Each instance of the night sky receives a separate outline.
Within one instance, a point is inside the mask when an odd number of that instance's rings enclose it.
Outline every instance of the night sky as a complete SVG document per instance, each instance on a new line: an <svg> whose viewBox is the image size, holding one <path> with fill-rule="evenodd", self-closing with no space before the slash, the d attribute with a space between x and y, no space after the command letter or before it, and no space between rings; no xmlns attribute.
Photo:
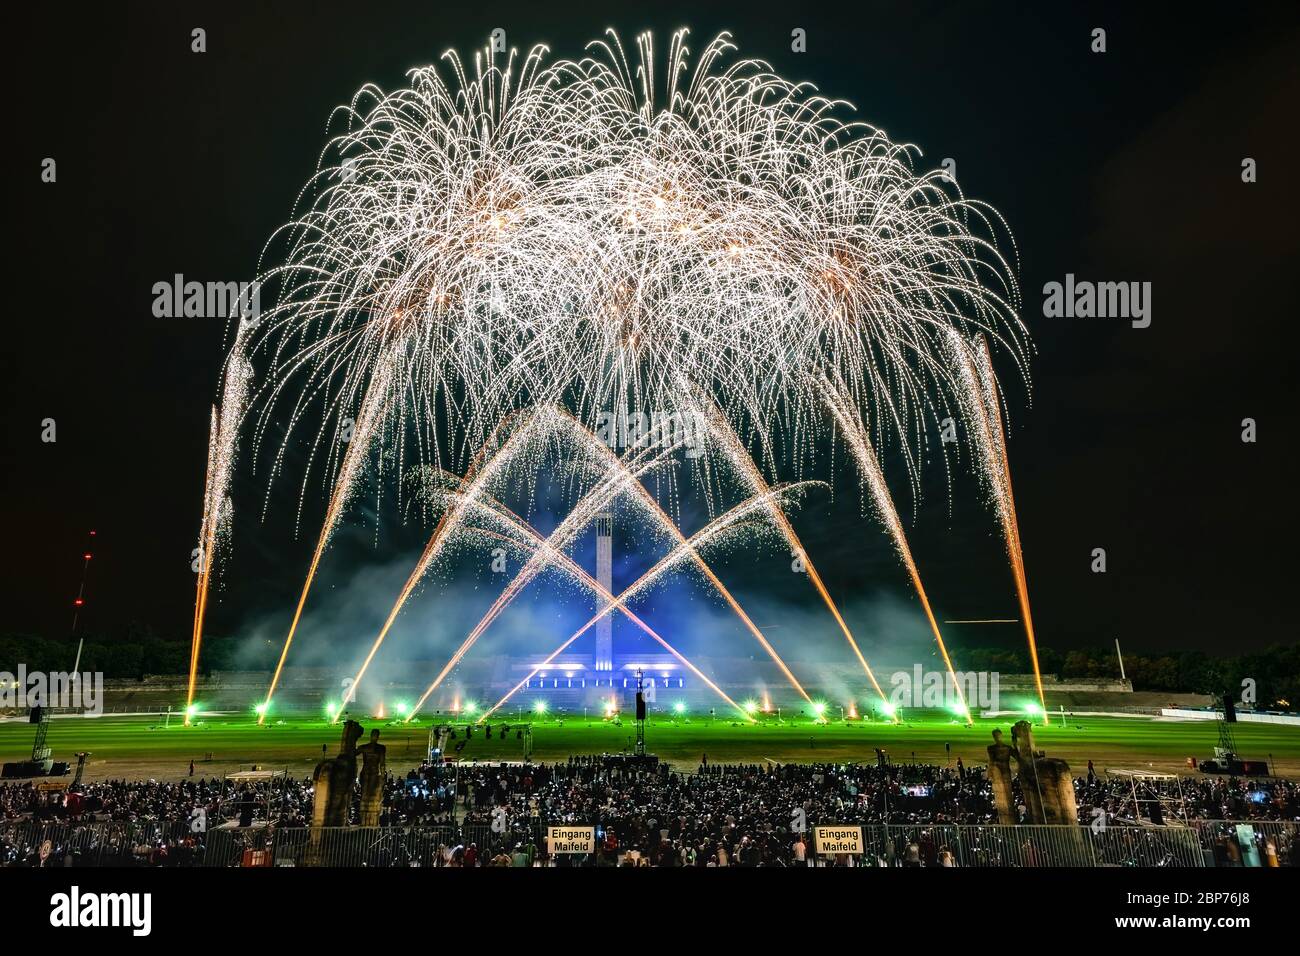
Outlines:
<svg viewBox="0 0 1300 956"><path fill-rule="evenodd" d="M550 45L553 58L577 56L610 25L630 44L637 31L653 28L664 51L672 28L691 26L695 51L720 29L731 30L741 52L856 105L859 117L922 149L925 169L953 156L963 190L1003 213L1018 246L1025 321L1036 346L1030 397L1005 362L1011 462L1039 642L1060 649L1122 641L1135 649L1192 648L1232 653L1294 640L1294 360L1286 332L1295 321L1297 18L1294 5L1230 7L1210 16L1181 5L991 5L968 3L759 4L366 4L132 4L70 18L47 6L22 11L11 37L9 177L20 204L11 210L4 410L2 632L68 634L87 530L98 531L83 627L110 633L138 620L169 636L187 637L194 602L190 558L201 516L208 408L214 398L227 330L219 320L154 318L152 286L178 273L203 281L252 280L264 240L285 218L320 155L329 111L369 80L389 90L451 46L467 53L500 26L513 46ZM950 509L942 470L929 468L924 501L909 529L929 589L943 618L1016 617L1015 595L995 520L968 479L958 480ZM310 498L302 535L292 537L293 480L273 496L273 519L260 523L264 476L240 475L233 560L209 624L213 633L238 634L250 618L291 612L324 502ZM809 502L795 521L831 590L850 604L883 596L915 604L902 570L876 526L856 514L856 490L847 478L834 499ZM1042 286L1070 273L1084 280L1152 282L1153 324L1140 330L1119 319L1044 318ZM387 515L378 534L357 516L332 555L331 588L374 566L408 567L424 532ZM719 567L740 598L762 591L818 608L811 591L789 587L788 555ZM1019 639L1017 628L953 629L957 647ZM190 53L190 30L206 28L208 53ZM57 159L57 184L40 182L42 158ZM1090 53L1092 28L1107 29L1107 53ZM1258 183L1241 182L1242 158L1258 161ZM1091 551L1106 548L1108 573L1091 573ZM1258 442L1242 443L1242 418L1257 419ZM793 28L807 30L807 53L790 52ZM57 443L41 442L42 419L57 420ZM901 477L894 486L912 520Z"/></svg>

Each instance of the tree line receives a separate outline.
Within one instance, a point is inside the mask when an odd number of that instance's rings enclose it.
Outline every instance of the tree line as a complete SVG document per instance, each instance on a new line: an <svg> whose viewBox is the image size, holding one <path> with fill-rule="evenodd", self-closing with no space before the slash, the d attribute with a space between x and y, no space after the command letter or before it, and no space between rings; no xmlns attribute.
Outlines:
<svg viewBox="0 0 1300 956"><path fill-rule="evenodd" d="M1300 710L1300 645L1276 645L1262 651L1233 656L1214 656L1198 650L1151 653L1124 653L1124 672L1135 690L1219 695L1230 692L1238 701L1252 696L1260 709ZM1114 647L1096 647L1062 652L1049 648L1039 648L1041 672L1058 675L1061 679L1117 679L1122 675ZM1027 649L976 648L959 651L961 669L1007 673L1029 673L1033 669Z"/></svg>
<svg viewBox="0 0 1300 956"><path fill-rule="evenodd" d="M1124 654L1124 671L1136 691L1212 694L1232 693L1240 701L1253 693L1258 708L1300 711L1300 645L1276 645L1265 650L1234 656L1215 656L1196 650ZM145 625L132 624L119 633L86 635L79 668L83 672L102 672L106 678L139 679L156 675L183 675L189 671L190 640L162 637ZM0 670L15 673L20 662L30 671L72 671L77 651L77 638L48 638L23 634L0 634ZM275 666L280 648L268 643L259 646L243 638L212 636L204 639L199 671L268 670ZM1044 674L1056 674L1062 679L1118 679L1121 671L1113 646L1062 651L1040 647L1040 666ZM1033 670L1027 648L959 648L954 653L960 670L1023 674Z"/></svg>

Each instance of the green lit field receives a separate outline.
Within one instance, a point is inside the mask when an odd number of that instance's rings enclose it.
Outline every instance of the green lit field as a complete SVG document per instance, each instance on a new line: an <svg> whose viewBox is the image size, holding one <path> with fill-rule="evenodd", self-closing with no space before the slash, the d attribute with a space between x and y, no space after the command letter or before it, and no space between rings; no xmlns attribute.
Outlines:
<svg viewBox="0 0 1300 956"><path fill-rule="evenodd" d="M341 730L323 720L297 719L259 727L251 716L204 715L194 727L185 728L179 718L116 716L56 719L51 723L47 743L56 759L74 764L77 750L91 751L86 778L177 778L187 774L191 758L196 762L196 775L222 774L255 764L306 776L321 757L323 744L334 754ZM946 763L959 757L968 765L984 764L993 729L1002 728L1009 743L1011 718L979 720L970 728L937 716L907 719L901 723L761 719L756 725L690 715L673 719L657 717L647 723L647 749L683 768L696 766L705 753L710 762L764 762L873 761L875 748L884 747L894 762ZM1218 740L1215 722L1105 717L1069 717L1063 727L1058 716L1050 726L1036 726L1036 746L1082 770L1091 758L1099 770L1109 767L1185 772L1187 756L1210 757ZM564 760L571 755L631 750L636 732L630 720L619 724L582 716L530 715L534 761ZM1233 730L1243 758L1272 758L1278 773L1300 777L1300 728L1240 723ZM407 723L361 718L367 732L378 726L393 771L418 764L426 750L430 719ZM493 721L492 740L479 727L459 755L470 760L520 760L524 749L513 728L502 740L499 721ZM0 721L0 762L28 758L35 729L23 720ZM455 745L465 740L460 726Z"/></svg>

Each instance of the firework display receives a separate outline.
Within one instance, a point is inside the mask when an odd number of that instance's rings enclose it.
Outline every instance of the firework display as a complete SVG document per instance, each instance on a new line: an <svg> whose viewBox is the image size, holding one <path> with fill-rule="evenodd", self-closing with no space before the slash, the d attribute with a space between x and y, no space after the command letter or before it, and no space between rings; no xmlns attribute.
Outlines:
<svg viewBox="0 0 1300 956"><path fill-rule="evenodd" d="M543 470L558 440L582 451L590 474L575 505L551 536L534 539L515 523L499 532L531 551L523 567L430 683L418 709L500 613L542 570L571 564L566 551L615 499L632 501L673 549L658 572L685 563L702 573L805 700L812 698L697 551L741 515L768 523L804 562L812 582L882 701L885 696L849 627L784 513L788 494L768 481L805 469L828 438L846 444L906 565L950 675L954 671L873 449L895 448L915 497L932 423L953 411L972 422L970 439L986 476L993 457L1005 463L1000 414L993 422L986 393L997 389L986 344L976 365L962 357L972 336L999 346L1023 378L1029 353L997 212L964 196L941 172L917 172L919 152L865 123L838 119L846 106L784 79L754 59L723 65L734 45L721 33L692 61L685 30L673 35L663 61L646 33L631 56L612 31L581 59L547 62L547 50L446 56L451 82L434 66L415 70L399 91L364 86L335 116L319 169L302 193L300 213L268 242L260 285L271 304L237 345L212 452L203 537L210 548L234 458L237 423L249 409L252 467L277 480L302 430L311 449L299 498L300 519L313 473L327 475L328 507L260 715L270 707L324 551L369 467L444 476L455 488L420 500L441 517L346 693L349 702L415 588L457 535L473 533L511 473ZM702 419L710 446L748 500L725 512L712 501L718 464L693 470L717 518L689 539L644 482L653 474L675 496L677 479L661 466L676 445L659 439L617 457L585 426L610 409L663 409L670 420ZM1007 541L1032 645L1018 534ZM190 675L197 668L207 572L199 582ZM636 585L604 606L612 614L638 589ZM753 457L740 434L756 436L760 453Z"/></svg>

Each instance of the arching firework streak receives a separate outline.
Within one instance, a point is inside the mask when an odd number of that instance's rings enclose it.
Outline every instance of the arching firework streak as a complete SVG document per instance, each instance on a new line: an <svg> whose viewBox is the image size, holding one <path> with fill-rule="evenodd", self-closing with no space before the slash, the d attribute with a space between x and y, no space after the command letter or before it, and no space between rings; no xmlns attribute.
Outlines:
<svg viewBox="0 0 1300 956"><path fill-rule="evenodd" d="M957 679L947 650L904 532L901 522L860 416L842 393L828 382L824 382L826 401L850 451L857 463L881 519L889 531L902 560L910 575L961 705L962 713L969 725L973 723L960 683Z"/></svg>
<svg viewBox="0 0 1300 956"><path fill-rule="evenodd" d="M220 537L228 530L232 514L229 492L233 477L238 433L248 402L252 370L245 353L244 335L251 324L241 320L227 366L220 410L215 406L211 409L208 466L205 486L204 509L199 540L199 567L196 586L196 599L184 721L187 726L190 722L206 607L213 567L217 560Z"/></svg>
<svg viewBox="0 0 1300 956"><path fill-rule="evenodd" d="M766 514L779 496L802 490L813 483L805 482L770 490L766 495L751 498L715 519L676 547L630 586L617 596L610 595L606 604L491 708L484 713L480 720L490 716L544 667L550 663L605 615L624 608L626 602L647 588L673 567L689 558L698 562L698 548L736 527L745 520L759 514Z"/></svg>
<svg viewBox="0 0 1300 956"><path fill-rule="evenodd" d="M661 528L669 533L676 540L678 547L685 547L692 560L775 663L794 688L811 704L812 699L781 658L726 587L699 554L690 545L687 538L641 482L637 480L631 483L632 489L651 514L657 519ZM613 467L626 469L618 457L602 443L597 441L594 448ZM574 425L578 428L582 428L575 418Z"/></svg>
<svg viewBox="0 0 1300 956"><path fill-rule="evenodd" d="M199 655L199 650L210 575L210 566L215 538L214 526L221 507L220 501L213 505L216 449L220 433L220 419L217 407L213 405L210 414L210 432L204 500L204 510L198 543L199 566L196 577L196 593L184 723L189 726Z"/></svg>
<svg viewBox="0 0 1300 956"><path fill-rule="evenodd" d="M745 479L753 494L763 496L770 490L759 469L746 450L730 424L715 405L701 401L699 411L710 433L721 446L727 458ZM784 512L773 502L770 516L790 546L803 560L808 576L842 631L881 700L887 703L887 699L839 610Z"/></svg>
<svg viewBox="0 0 1300 956"><path fill-rule="evenodd" d="M772 658L802 696L811 703L811 698L715 574L689 544L674 523L640 481L641 476L661 463L680 446L680 442L656 448L655 431L643 437L646 446L630 464L618 457L568 413L558 409L558 414L568 422L574 435L589 452L595 452L607 469L603 480L580 501L507 587L446 664L413 708L410 717L415 714L487 628L533 578L549 564L559 559L563 549L619 494L631 489L646 507L649 514L677 540ZM656 452L646 462L639 459L650 451Z"/></svg>
<svg viewBox="0 0 1300 956"><path fill-rule="evenodd" d="M949 343L956 354L966 413L972 423L976 447L997 513L1001 520L1025 629L1041 707L1046 718L1047 712L1029 600L1023 554L1014 500L997 384L986 340L979 334L969 346L952 332Z"/></svg>
<svg viewBox="0 0 1300 956"><path fill-rule="evenodd" d="M572 433L586 450L593 452L607 470L600 483L582 499L539 549L488 610L414 706L408 720L415 714L492 622L548 563L617 496L628 490L633 491L661 528L673 536L689 555L802 696L811 703L811 698L721 581L689 544L676 525L640 481L641 476L661 463L681 445L681 441L655 449L657 431L652 431L640 440L646 444L630 464L622 460L562 408L556 413L570 425ZM639 458L654 450L654 455L644 462Z"/></svg>
<svg viewBox="0 0 1300 956"><path fill-rule="evenodd" d="M286 639L258 718L259 725L264 721L281 674L312 583L324 550L350 497L374 438L382 423L390 397L399 345L387 348L383 361L379 363L368 387L354 426L352 438L344 455L309 568Z"/></svg>
<svg viewBox="0 0 1300 956"><path fill-rule="evenodd" d="M495 619L528 583L550 563L594 518L605 507L630 485L639 485L639 475L660 464L664 456L674 450L669 448L647 462L638 462L636 472L615 457L618 467L609 469L594 488L584 496L511 581L457 649L413 707L408 718L408 722ZM579 426L575 431L588 449L600 444L594 437ZM557 415L568 424L577 422L560 410Z"/></svg>
<svg viewBox="0 0 1300 956"><path fill-rule="evenodd" d="M545 547L545 538L523 519L499 502L490 499L485 502L474 502L475 507L506 523L506 525L523 537L523 541L503 535L493 535L512 544L535 548ZM625 606L619 606L622 613L645 633L668 651L751 724L755 720L707 676L638 616ZM616 598L594 578L565 553L558 551L557 566L587 588L601 601L613 602ZM556 651L543 664L549 664L560 651Z"/></svg>
<svg viewBox="0 0 1300 956"><path fill-rule="evenodd" d="M523 436L538 437L541 430L560 421L576 431L582 430L580 425L571 415L548 408L541 418L533 412L512 433L509 439L484 464L492 439L482 447L464 478L460 479L457 493L451 496L452 504L443 515L390 612L381 630L333 717L336 722L347 703L354 699L360 683L398 615L417 585L463 524L466 510L484 509L483 500L491 501L498 514L507 515L521 532L536 538L539 547L546 547L554 560L584 581L586 576L554 541L548 543L533 529L498 502L488 497L485 490L511 460L518 442ZM543 568L542 564L529 564L533 570L508 593L502 595L454 657L451 666L455 664L525 584ZM677 651L633 615L627 612L653 638L675 655ZM678 657L730 703L730 699L684 657ZM413 710L413 714L446 675L447 667ZM583 432L587 447L608 450L603 444L592 443L590 433ZM667 516L658 511L657 515L663 523L671 523ZM614 461L627 472L627 465L615 457ZM654 467L659 461L656 457L645 467ZM625 477L631 480L634 476L629 472Z"/></svg>
<svg viewBox="0 0 1300 956"><path fill-rule="evenodd" d="M511 425L514 415L507 419L481 448L460 484L459 494L453 497L453 504L444 512L393 606L333 718L336 723L338 716L355 696L360 683L372 661L406 602L463 521L463 509L460 505L473 503L502 466L509 463L511 454L517 443L535 427L538 420L536 414L530 414L512 432L509 437L488 461L487 467L480 471L489 448L502 428Z"/></svg>

